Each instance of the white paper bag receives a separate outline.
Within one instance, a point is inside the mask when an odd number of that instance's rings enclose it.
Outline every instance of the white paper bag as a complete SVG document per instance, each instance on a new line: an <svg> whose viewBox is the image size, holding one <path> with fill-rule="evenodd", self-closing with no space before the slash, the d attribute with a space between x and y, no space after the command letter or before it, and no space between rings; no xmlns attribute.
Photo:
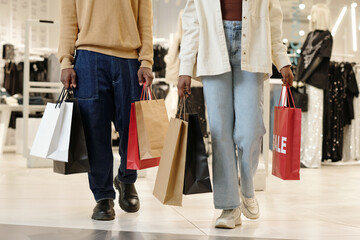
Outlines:
<svg viewBox="0 0 360 240"><path fill-rule="evenodd" d="M69 103L63 102L60 108L58 107L55 108L56 104L50 103L47 104L45 111L38 130L29 155L45 158L49 158L53 160L68 162L68 151L69 147L71 126L73 107L73 103Z"/></svg>

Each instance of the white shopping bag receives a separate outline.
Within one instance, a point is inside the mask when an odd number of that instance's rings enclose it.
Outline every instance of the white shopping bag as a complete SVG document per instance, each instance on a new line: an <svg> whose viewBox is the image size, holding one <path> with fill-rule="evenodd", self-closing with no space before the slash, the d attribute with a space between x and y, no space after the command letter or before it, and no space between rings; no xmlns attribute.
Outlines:
<svg viewBox="0 0 360 240"><path fill-rule="evenodd" d="M71 126L73 107L73 103L62 102L61 105L56 107L56 104L50 103L47 104L46 108L36 135L30 152L30 155L44 158L48 158L54 160L66 162L68 161L68 153L70 138Z"/></svg>

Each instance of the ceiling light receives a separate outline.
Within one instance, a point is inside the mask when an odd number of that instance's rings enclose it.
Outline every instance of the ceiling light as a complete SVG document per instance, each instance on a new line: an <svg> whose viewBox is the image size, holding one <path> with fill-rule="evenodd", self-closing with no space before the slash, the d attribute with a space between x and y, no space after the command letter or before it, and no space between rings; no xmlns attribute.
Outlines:
<svg viewBox="0 0 360 240"><path fill-rule="evenodd" d="M304 36L305 35L305 31L304 30L300 30L299 33L300 36Z"/></svg>
<svg viewBox="0 0 360 240"><path fill-rule="evenodd" d="M347 10L347 6L345 6L342 10L332 30L331 34L334 36L335 36L337 30Z"/></svg>
<svg viewBox="0 0 360 240"><path fill-rule="evenodd" d="M311 15L308 15L307 18L310 22L311 19Z"/></svg>
<svg viewBox="0 0 360 240"><path fill-rule="evenodd" d="M300 9L303 10L304 10L306 6L304 5L306 4L301 3L299 6Z"/></svg>
<svg viewBox="0 0 360 240"><path fill-rule="evenodd" d="M288 43L288 39L286 38L284 38L283 41L283 43L286 43L284 44Z"/></svg>
<svg viewBox="0 0 360 240"><path fill-rule="evenodd" d="M351 6L351 10L352 26L353 43L353 51L356 52L357 50L357 40L356 23L356 13L355 9L357 5L356 3L352 3Z"/></svg>

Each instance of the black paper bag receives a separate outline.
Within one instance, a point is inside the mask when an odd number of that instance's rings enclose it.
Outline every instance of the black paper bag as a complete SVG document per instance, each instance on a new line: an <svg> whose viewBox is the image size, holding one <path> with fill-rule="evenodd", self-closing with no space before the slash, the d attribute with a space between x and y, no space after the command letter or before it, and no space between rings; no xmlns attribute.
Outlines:
<svg viewBox="0 0 360 240"><path fill-rule="evenodd" d="M88 157L88 153L87 149L82 121L79 107L77 99L72 98L65 101L68 102L73 102L73 110L71 130L69 148L69 157L67 162L54 161L53 168L54 172L66 175L70 174L81 173L85 173L90 172L90 166Z"/></svg>
<svg viewBox="0 0 360 240"><path fill-rule="evenodd" d="M186 161L185 168L184 185L183 194L187 195L192 194L212 192L211 182L210 180L208 164L205 146L202 133L198 114L185 114L188 121L188 137L187 144Z"/></svg>
<svg viewBox="0 0 360 240"><path fill-rule="evenodd" d="M302 113L303 112L307 112L308 110L308 96L306 92L306 86L302 87L296 87L298 88L292 87L290 88L296 108L301 108ZM290 107L294 107L292 103L292 101L290 101Z"/></svg>

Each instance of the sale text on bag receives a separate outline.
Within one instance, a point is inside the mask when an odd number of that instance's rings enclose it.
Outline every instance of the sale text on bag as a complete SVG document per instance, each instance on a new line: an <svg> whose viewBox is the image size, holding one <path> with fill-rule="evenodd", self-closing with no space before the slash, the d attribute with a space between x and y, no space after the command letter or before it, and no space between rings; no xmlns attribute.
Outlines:
<svg viewBox="0 0 360 240"><path fill-rule="evenodd" d="M277 152L284 154L286 154L286 145L287 137L282 137L275 135L273 135L273 150L275 150Z"/></svg>

